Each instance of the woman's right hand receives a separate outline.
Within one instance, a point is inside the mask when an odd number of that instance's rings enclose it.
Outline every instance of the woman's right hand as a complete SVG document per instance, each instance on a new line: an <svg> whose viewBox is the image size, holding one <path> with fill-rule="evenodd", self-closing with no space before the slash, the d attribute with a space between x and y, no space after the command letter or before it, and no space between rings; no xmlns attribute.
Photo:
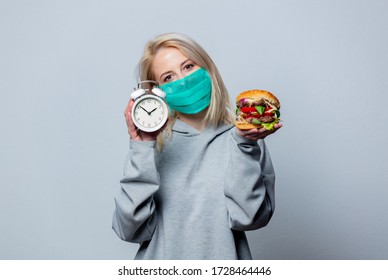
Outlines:
<svg viewBox="0 0 388 280"><path fill-rule="evenodd" d="M126 121L130 138L135 141L152 141L156 140L157 137L160 132L160 130L155 132L149 133L144 132L138 129L137 128L134 124L132 118L131 111L132 113L132 108L134 104L134 100L130 99L126 108L125 109L124 114Z"/></svg>

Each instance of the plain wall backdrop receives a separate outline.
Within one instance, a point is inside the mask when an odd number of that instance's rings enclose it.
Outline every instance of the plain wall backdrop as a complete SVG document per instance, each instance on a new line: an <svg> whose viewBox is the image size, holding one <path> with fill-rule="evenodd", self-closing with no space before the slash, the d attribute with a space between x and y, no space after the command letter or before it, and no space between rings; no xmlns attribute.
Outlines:
<svg viewBox="0 0 388 280"><path fill-rule="evenodd" d="M0 259L132 259L139 245L120 241L111 228L111 219L114 207L113 199L118 190L128 146L128 137L123 113L131 91L137 82L134 73L145 43L159 33L180 32L189 35L204 47L216 63L233 99L241 91L256 88L273 91L281 101L283 129L266 139L277 176L275 214L267 227L247 234L255 259L388 259L388 180L387 147L388 32L387 1L306 0L188 1L175 0L167 1L118 0L108 1L22 1L0 0Z"/></svg>

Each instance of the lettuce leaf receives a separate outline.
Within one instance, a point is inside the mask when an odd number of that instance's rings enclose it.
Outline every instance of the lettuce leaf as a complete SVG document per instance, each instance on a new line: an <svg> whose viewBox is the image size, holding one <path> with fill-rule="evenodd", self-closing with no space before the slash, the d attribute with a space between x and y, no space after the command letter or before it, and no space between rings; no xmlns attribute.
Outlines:
<svg viewBox="0 0 388 280"><path fill-rule="evenodd" d="M261 123L262 126L267 130L272 130L274 129L274 125L277 123L279 123L279 119L275 119L273 122L269 123Z"/></svg>
<svg viewBox="0 0 388 280"><path fill-rule="evenodd" d="M265 110L265 107L263 106L255 106L255 108L259 114L263 114Z"/></svg>

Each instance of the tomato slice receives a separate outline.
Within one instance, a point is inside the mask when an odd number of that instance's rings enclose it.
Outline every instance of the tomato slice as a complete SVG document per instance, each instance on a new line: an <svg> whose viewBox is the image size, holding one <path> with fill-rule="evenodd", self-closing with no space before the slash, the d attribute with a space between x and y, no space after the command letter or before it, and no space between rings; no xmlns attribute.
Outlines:
<svg viewBox="0 0 388 280"><path fill-rule="evenodd" d="M243 107L239 109L241 110L241 111L245 113L249 113L256 112L258 111L254 108L256 107Z"/></svg>
<svg viewBox="0 0 388 280"><path fill-rule="evenodd" d="M268 112L273 108L269 107L266 107L264 112L262 113L264 114L260 114L256 108L252 106L253 107L243 107L238 110L240 110L244 113L246 114L245 118L254 117L258 117L258 118L262 116L273 116L275 112L276 111Z"/></svg>
<svg viewBox="0 0 388 280"><path fill-rule="evenodd" d="M273 109L271 107L267 107L264 112L263 115L266 116L273 116L273 115L275 111L269 112L269 110Z"/></svg>

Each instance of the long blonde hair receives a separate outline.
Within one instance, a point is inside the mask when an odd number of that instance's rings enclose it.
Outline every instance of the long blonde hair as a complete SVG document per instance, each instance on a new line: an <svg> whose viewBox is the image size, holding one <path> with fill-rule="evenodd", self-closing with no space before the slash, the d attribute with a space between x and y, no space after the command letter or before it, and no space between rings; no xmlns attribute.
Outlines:
<svg viewBox="0 0 388 280"><path fill-rule="evenodd" d="M158 36L146 44L144 50L143 55L140 60L138 66L138 74L140 80L155 80L155 78L152 67L153 60L159 49L163 48L172 47L176 48L184 55L195 63L200 67L206 69L210 76L212 81L212 86L211 101L204 119L207 124L216 127L222 124L230 124L234 122L233 108L231 104L229 95L227 90L216 66L210 57L202 47L192 39L185 35L178 33L167 33ZM165 139L171 135L172 126L176 118L176 114L170 117L167 127L158 137L158 147L163 147Z"/></svg>

